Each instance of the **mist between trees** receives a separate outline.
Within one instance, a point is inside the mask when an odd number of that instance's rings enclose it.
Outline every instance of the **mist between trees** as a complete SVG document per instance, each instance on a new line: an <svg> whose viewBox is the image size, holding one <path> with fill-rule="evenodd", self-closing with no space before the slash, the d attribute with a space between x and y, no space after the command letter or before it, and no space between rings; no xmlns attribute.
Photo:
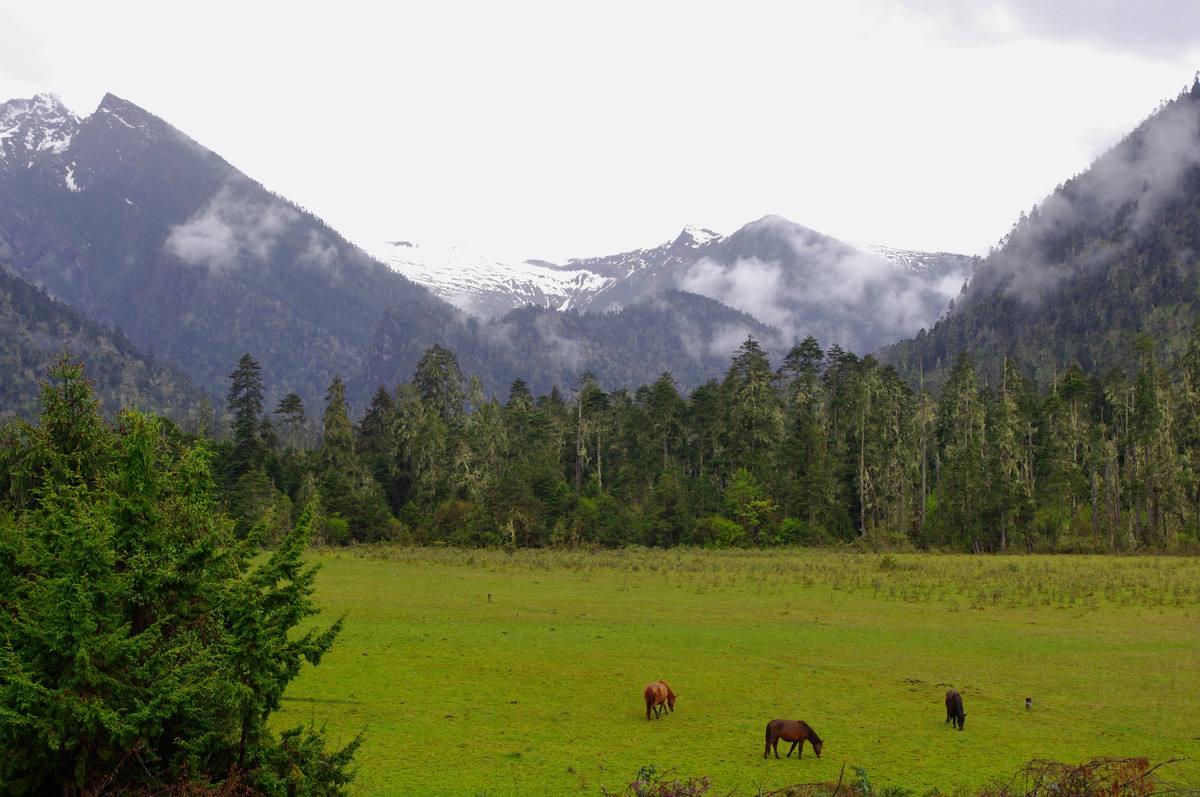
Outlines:
<svg viewBox="0 0 1200 797"><path fill-rule="evenodd" d="M905 383L890 366L805 338L775 367L753 337L739 346L722 381L713 380L682 397L668 372L641 388L606 391L586 372L571 391L535 396L517 379L505 401L486 398L478 378L464 379L453 352L436 345L425 352L409 382L378 392L356 425L350 417L341 379L330 384L318 434L310 426L301 400L293 394L265 413L258 364L246 354L230 377L231 435L215 445L214 469L230 512L243 533L265 518L282 536L300 508L318 500L317 538L331 544L380 541L475 546L627 545L732 547L853 543L976 551L1122 551L1195 549L1200 537L1200 330L1177 362L1160 363L1149 336L1137 339L1138 372L1092 376L1072 367L1040 391L1013 360L1004 360L996 384L983 384L969 355L960 357L938 396ZM198 433L208 435L213 421L201 418Z"/></svg>

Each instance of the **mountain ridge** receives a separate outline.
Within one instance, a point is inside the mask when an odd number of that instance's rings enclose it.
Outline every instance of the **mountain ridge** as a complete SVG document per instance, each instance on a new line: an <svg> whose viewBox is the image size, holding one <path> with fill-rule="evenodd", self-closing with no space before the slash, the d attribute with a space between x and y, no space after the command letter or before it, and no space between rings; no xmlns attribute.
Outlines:
<svg viewBox="0 0 1200 797"><path fill-rule="evenodd" d="M437 302L429 293L370 258L322 221L282 199L158 117L109 92L92 115L68 121L64 147L17 150L9 136L7 157L0 164L0 252L20 275L105 324L119 325L138 346L180 364L198 384L220 395L226 386L226 374L243 351L252 351L262 362L266 381L279 391L295 390L314 403L337 372L356 372L385 309L412 292ZM8 119L29 101L11 101L0 108Z"/></svg>
<svg viewBox="0 0 1200 797"><path fill-rule="evenodd" d="M894 330L883 329L861 338L821 323L821 308L808 308L817 320L807 327L801 319L793 319L788 333L801 337L809 334L830 337L845 347L865 350L902 338L935 321L961 289L976 259L951 253L926 253L887 247L844 244L777 215L767 215L725 237L704 227L685 226L680 233L656 246L611 255L569 259L560 264L542 260L509 261L483 257L462 249L459 257L423 252L419 243L407 241L380 252L385 262L459 307L486 318L498 318L513 309L527 305L592 312L615 310L670 289L696 292L774 324L787 322L782 313L768 319L759 314L755 302L740 295L733 285L720 285L722 275L726 282L742 282L735 273L744 254L776 264L785 282L808 278L805 273L848 265L852 256L865 258L871 281L878 284L876 301L887 302L887 282L899 293L925 292L918 309ZM764 244L746 240L754 237L765 238L779 231L821 240L829 250L830 263L811 262L814 253L798 253L776 245L769 258L758 257ZM847 319L857 311L866 327L879 309L863 306L837 308ZM727 271L725 275L711 273L713 264ZM850 269L862 275L862 263Z"/></svg>
<svg viewBox="0 0 1200 797"><path fill-rule="evenodd" d="M912 380L923 376L936 386L961 352L972 354L986 378L997 379L1005 359L1027 364L1038 383L1048 385L1073 364L1094 373L1116 368L1131 372L1139 367L1139 336L1146 334L1159 345L1159 355L1169 359L1181 353L1200 309L1195 285L1200 284L1200 266L1193 254L1200 251L1200 84L1198 80L1147 118L1079 174L1061 184L1028 214L1023 213L995 250L981 262L952 311L925 333L885 348L879 356Z"/></svg>
<svg viewBox="0 0 1200 797"><path fill-rule="evenodd" d="M564 389L585 369L645 382L659 375L645 368L677 370L690 385L721 373L735 344L727 340L731 329L773 336L768 326L746 320L737 310L693 296L644 303L623 317L642 326L623 330L610 318L579 320L569 314L519 315L501 325L483 325L377 261L313 215L272 192L160 118L110 92L90 116L75 117L54 98L3 103L6 158L0 161L0 252L17 274L102 324L123 329L134 345L180 367L197 385L216 395L224 395L229 371L245 351L261 364L267 404L293 390L310 406L317 406L335 375L364 386L376 372L393 381L408 379L425 345L456 345L464 372L485 374L490 389L504 392L513 378L528 378L534 363L545 363L551 380ZM700 324L678 312L684 307L707 315ZM377 351L403 352L378 368ZM501 346L487 336L521 340L520 346ZM26 133L53 116L40 138ZM352 401L361 407L367 394L351 392ZM33 108L48 108L45 118L30 116ZM644 357L649 350L662 353L652 363Z"/></svg>

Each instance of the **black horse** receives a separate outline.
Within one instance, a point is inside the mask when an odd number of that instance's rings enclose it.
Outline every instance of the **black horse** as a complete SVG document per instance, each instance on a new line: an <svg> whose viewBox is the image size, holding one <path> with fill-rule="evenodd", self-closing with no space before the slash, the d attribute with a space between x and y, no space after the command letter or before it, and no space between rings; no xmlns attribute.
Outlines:
<svg viewBox="0 0 1200 797"><path fill-rule="evenodd" d="M945 703L947 714L946 722L950 722L953 726L957 726L958 730L962 730L965 723L965 714L962 697L956 690L951 689L946 692Z"/></svg>

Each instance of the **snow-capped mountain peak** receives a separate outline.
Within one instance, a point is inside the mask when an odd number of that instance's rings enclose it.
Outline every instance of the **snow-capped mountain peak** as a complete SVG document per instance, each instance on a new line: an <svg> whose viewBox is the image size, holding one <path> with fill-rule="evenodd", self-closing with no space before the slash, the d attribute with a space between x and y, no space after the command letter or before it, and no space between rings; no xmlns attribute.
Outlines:
<svg viewBox="0 0 1200 797"><path fill-rule="evenodd" d="M677 241L682 241L689 238L692 246L700 246L723 237L720 234L707 228L691 225L684 227Z"/></svg>
<svg viewBox="0 0 1200 797"><path fill-rule="evenodd" d="M530 305L560 310L571 309L581 296L589 296L611 281L585 268L575 268L542 261L508 259L483 255L461 245L402 240L394 240L373 248L373 254L392 268L415 282L425 285L436 294L463 310L484 317L497 317L519 306Z"/></svg>
<svg viewBox="0 0 1200 797"><path fill-rule="evenodd" d="M0 103L0 179L7 180L14 190L28 191L52 186L69 194L81 194L92 186L97 176L95 168L87 166L90 151L97 147L120 150L122 156L134 160L149 142L170 135L185 138L166 123L132 103L110 93L105 95L93 114L82 117L70 110L57 95L46 93L27 98L19 98ZM131 207L136 203L125 197L123 205ZM84 141L91 142L81 152L79 143Z"/></svg>
<svg viewBox="0 0 1200 797"><path fill-rule="evenodd" d="M376 256L396 270L463 310L485 317L496 317L518 307L531 305L559 310L588 309L599 295L607 297L607 290L636 274L655 271L667 263L690 260L705 247L720 241L723 237L712 230L697 226L685 226L676 237L650 249L641 249L610 256L569 260L565 263L486 256L460 245L431 243L413 240L393 240L371 248ZM611 306L620 305L619 299L612 299Z"/></svg>
<svg viewBox="0 0 1200 797"><path fill-rule="evenodd" d="M829 340L865 350L914 332L936 319L962 287L974 260L964 255L919 252L884 246L846 244L778 216L766 216L727 236L700 226L686 226L674 237L656 246L599 257L570 259L563 263L482 257L461 246L433 247L414 241L395 241L376 252L392 267L464 310L485 317L497 317L523 305L587 312L611 312L669 291L684 290L718 300L787 332L818 332Z"/></svg>
<svg viewBox="0 0 1200 797"><path fill-rule="evenodd" d="M40 153L60 154L67 149L80 124L80 118L68 109L55 94L38 94L31 98L10 100L0 105L0 159L23 162L26 167L32 162L34 156Z"/></svg>

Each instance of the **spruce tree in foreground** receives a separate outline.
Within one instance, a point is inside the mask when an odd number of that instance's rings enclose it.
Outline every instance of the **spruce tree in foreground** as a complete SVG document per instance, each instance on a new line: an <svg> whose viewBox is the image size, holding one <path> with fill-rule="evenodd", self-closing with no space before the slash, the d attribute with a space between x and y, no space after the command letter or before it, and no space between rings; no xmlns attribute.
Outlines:
<svg viewBox="0 0 1200 797"><path fill-rule="evenodd" d="M224 785L229 793L336 795L350 778L346 772L359 740L334 753L327 751L320 733L299 726L276 735L267 721L305 661L315 665L332 645L342 623L297 634L297 625L317 612L312 602L314 570L301 565L310 530L307 512L270 556L254 565L255 544L234 538L230 521L218 510L206 447L173 444L157 418L132 412L122 413L114 430L102 421L80 367L63 362L53 373L59 384L44 387L40 424L13 423L0 437L0 688L0 794L164 793L188 781Z"/></svg>

